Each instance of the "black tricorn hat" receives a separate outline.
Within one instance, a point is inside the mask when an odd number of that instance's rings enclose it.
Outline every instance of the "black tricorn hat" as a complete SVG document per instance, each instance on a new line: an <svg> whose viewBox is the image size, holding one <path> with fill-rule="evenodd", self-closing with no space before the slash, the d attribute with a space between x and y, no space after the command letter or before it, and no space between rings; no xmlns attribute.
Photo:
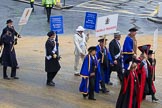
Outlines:
<svg viewBox="0 0 162 108"><path fill-rule="evenodd" d="M135 63L140 63L141 61L139 59L133 58L133 56L130 57L125 60L126 65L127 63L128 65L130 61L131 63L131 61Z"/></svg>
<svg viewBox="0 0 162 108"><path fill-rule="evenodd" d="M10 19L6 21L6 24L14 22Z"/></svg>
<svg viewBox="0 0 162 108"><path fill-rule="evenodd" d="M132 28L131 29L130 27L129 32L134 32L138 31L138 29L134 27Z"/></svg>
<svg viewBox="0 0 162 108"><path fill-rule="evenodd" d="M47 36L51 37L51 36L55 34L55 32L53 31L51 31L47 33Z"/></svg>
<svg viewBox="0 0 162 108"><path fill-rule="evenodd" d="M150 49L151 45L150 44L146 44L146 45L139 46L138 48L141 52L146 54L147 56Z"/></svg>
<svg viewBox="0 0 162 108"><path fill-rule="evenodd" d="M154 54L153 50L149 50L148 53L148 55Z"/></svg>
<svg viewBox="0 0 162 108"><path fill-rule="evenodd" d="M107 39L101 38L103 39L99 39L98 42L104 42L104 40L107 41Z"/></svg>
<svg viewBox="0 0 162 108"><path fill-rule="evenodd" d="M96 46L92 46L88 48L88 52L94 51L95 50L96 52L96 49L97 51Z"/></svg>

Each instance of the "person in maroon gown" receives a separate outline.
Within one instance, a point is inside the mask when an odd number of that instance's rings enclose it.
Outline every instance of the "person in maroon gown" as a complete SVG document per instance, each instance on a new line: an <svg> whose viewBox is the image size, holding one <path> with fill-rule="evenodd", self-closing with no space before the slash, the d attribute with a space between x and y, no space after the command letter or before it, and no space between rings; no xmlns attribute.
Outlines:
<svg viewBox="0 0 162 108"><path fill-rule="evenodd" d="M143 54L142 53L138 59L140 60L140 63L138 63L137 72L137 73L139 80L139 88L140 86L139 90L138 97L141 103L144 97L144 92L146 80L146 70L144 66L145 64L146 58L147 57Z"/></svg>
<svg viewBox="0 0 162 108"><path fill-rule="evenodd" d="M136 71L137 67L137 63L138 61L132 58L127 59L129 60L125 60L128 62L129 66L127 70L125 70L124 74L124 78L122 82L121 89L117 100L116 107L117 108L140 108L140 103L137 96L138 96L139 85L138 81L138 77Z"/></svg>
<svg viewBox="0 0 162 108"><path fill-rule="evenodd" d="M155 59L152 58L152 54L153 52L154 51L150 50L151 45L147 44L148 45L139 46L138 48L142 53L140 57L141 61L140 65L138 69L138 74L140 86L139 92L139 96L138 96L140 100L141 103L142 99L145 99L146 97L146 95L151 95L152 97L152 102L154 101L158 101L158 100L155 96L156 88L155 90L154 81L154 77L155 73L154 75L155 69Z"/></svg>
<svg viewBox="0 0 162 108"><path fill-rule="evenodd" d="M149 50L147 59L148 67L148 76L146 80L147 87L146 85L147 89L148 87L148 92L144 95L151 95L152 97L152 102L155 102L159 100L155 97L156 89L154 84L155 78L155 71L156 59L152 57L153 53L153 51L151 50Z"/></svg>
<svg viewBox="0 0 162 108"><path fill-rule="evenodd" d="M139 87L140 85L138 97L140 101L141 103L144 98L145 98L144 93L145 95L144 91L145 92L146 79L148 71L146 70L148 70L147 67L147 55L149 50L151 46L150 44L146 44L146 45L139 46L138 48L141 52L141 54L139 58L140 62L141 63L138 63L137 73L139 80Z"/></svg>

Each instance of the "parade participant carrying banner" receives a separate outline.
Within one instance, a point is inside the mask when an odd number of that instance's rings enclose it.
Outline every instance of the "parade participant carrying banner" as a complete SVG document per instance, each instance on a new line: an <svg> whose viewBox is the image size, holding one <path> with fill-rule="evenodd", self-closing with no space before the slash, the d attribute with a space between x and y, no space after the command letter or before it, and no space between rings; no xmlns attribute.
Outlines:
<svg viewBox="0 0 162 108"><path fill-rule="evenodd" d="M100 74L101 78L100 81L101 89L102 93L106 93L110 91L106 88L105 84L109 84L110 82L110 76L109 78L110 72L110 68L109 66L110 62L109 64L110 58L110 52L109 54L108 50L106 46L105 47L107 39L102 38L98 40L99 43L96 47L97 50L96 51L97 53L96 54L99 64L98 66L100 70Z"/></svg>
<svg viewBox="0 0 162 108"><path fill-rule="evenodd" d="M7 25L3 30L1 36L0 40L1 38L1 46L5 45L4 44L4 42L3 38L7 33L8 31L12 37L12 40L14 40L14 43L12 44L10 49L12 53L13 48L14 50L13 45L16 45L17 43L17 38L21 38L20 34L14 29L13 21L10 19L9 18L6 22L6 26ZM17 68L19 68L18 65ZM14 51L13 50L13 52L14 52Z"/></svg>
<svg viewBox="0 0 162 108"><path fill-rule="evenodd" d="M74 74L75 76L79 76L79 70L78 72L79 62L80 57L81 58L83 62L85 56L87 53L87 43L89 38L89 34L86 35L84 32L85 30L82 26L78 26L78 29L77 27L76 32L73 38L74 43L75 47L74 52L75 57L74 68Z"/></svg>
<svg viewBox="0 0 162 108"><path fill-rule="evenodd" d="M53 80L55 77L57 73L60 69L61 67L59 62L59 58L57 57L59 57L57 51L58 51L56 47L56 44L55 39L54 41L56 35L55 32L51 31L47 33L48 38L45 44L46 53L45 60L45 70L47 73L47 80L46 84L49 86L55 86L55 82L54 84Z"/></svg>
<svg viewBox="0 0 162 108"><path fill-rule="evenodd" d="M7 67L11 67L11 78L14 79L19 79L16 75L16 71L18 64L17 65L16 53L14 47L11 47L15 44L14 38L15 32L14 34L14 29L12 28L5 28L3 31L4 34L5 30L7 30L5 34L3 35L2 36L2 41L4 46L2 54L2 58L3 72L3 79L9 80L10 79L7 74ZM11 49L12 48L12 51Z"/></svg>
<svg viewBox="0 0 162 108"><path fill-rule="evenodd" d="M98 37L100 36L104 36L104 38L102 38L102 43L104 47L105 50L106 48L107 52L108 53L104 53L103 54L102 49L98 51L97 55L98 54L101 52L102 52L102 54L101 58L100 63L103 64L105 60L103 59L105 59L108 61L106 62L110 62L112 59L110 54L106 47L106 35L110 34L115 33L117 28L118 14L113 14L115 15L110 15L97 18L96 32L96 36ZM110 81L110 68L109 63L108 64L107 66L102 66L102 65L100 66L101 70L102 78L101 84L102 92L105 93L110 91L108 90L106 90L105 85L105 83L112 85L112 83ZM106 71L105 69L106 67Z"/></svg>

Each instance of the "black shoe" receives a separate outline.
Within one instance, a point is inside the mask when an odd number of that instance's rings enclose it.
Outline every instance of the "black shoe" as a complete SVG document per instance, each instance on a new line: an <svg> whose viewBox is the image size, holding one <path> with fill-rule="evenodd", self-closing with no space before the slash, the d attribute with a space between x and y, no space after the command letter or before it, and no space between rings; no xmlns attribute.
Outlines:
<svg viewBox="0 0 162 108"><path fill-rule="evenodd" d="M94 100L95 101L97 99L93 98L89 98L91 97L87 98L90 100Z"/></svg>
<svg viewBox="0 0 162 108"><path fill-rule="evenodd" d="M5 77L2 79L10 80L10 78L6 77Z"/></svg>
<svg viewBox="0 0 162 108"><path fill-rule="evenodd" d="M50 20L48 18L47 22L50 23Z"/></svg>
<svg viewBox="0 0 162 108"><path fill-rule="evenodd" d="M152 98L152 102L156 102L160 99L158 99L154 97Z"/></svg>
<svg viewBox="0 0 162 108"><path fill-rule="evenodd" d="M87 94L83 94L83 98L86 99L86 97L89 95Z"/></svg>
<svg viewBox="0 0 162 108"><path fill-rule="evenodd" d="M109 82L108 85L113 85L113 83L111 82Z"/></svg>
<svg viewBox="0 0 162 108"><path fill-rule="evenodd" d="M102 88L102 93L108 93L110 91L105 89L104 91Z"/></svg>
<svg viewBox="0 0 162 108"><path fill-rule="evenodd" d="M55 87L55 84L52 80L51 82Z"/></svg>
<svg viewBox="0 0 162 108"><path fill-rule="evenodd" d="M55 86L55 84L54 84L50 82L45 85L51 86Z"/></svg>
<svg viewBox="0 0 162 108"><path fill-rule="evenodd" d="M17 66L16 69L19 69L21 67Z"/></svg>
<svg viewBox="0 0 162 108"><path fill-rule="evenodd" d="M16 77L11 77L11 79L19 79L19 77L18 77L14 76Z"/></svg>
<svg viewBox="0 0 162 108"><path fill-rule="evenodd" d="M80 76L80 74L78 73L73 74L76 76Z"/></svg>

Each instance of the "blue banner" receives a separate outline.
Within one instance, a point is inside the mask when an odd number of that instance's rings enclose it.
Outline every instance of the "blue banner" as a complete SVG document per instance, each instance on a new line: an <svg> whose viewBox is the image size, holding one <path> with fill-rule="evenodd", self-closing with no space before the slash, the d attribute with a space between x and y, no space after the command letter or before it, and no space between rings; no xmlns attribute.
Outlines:
<svg viewBox="0 0 162 108"><path fill-rule="evenodd" d="M56 34L63 34L64 33L63 24L63 16L51 16L50 19L50 27L51 31L54 31L58 33Z"/></svg>
<svg viewBox="0 0 162 108"><path fill-rule="evenodd" d="M97 13L86 12L84 26L84 28L87 29L95 30L96 28L97 14Z"/></svg>

